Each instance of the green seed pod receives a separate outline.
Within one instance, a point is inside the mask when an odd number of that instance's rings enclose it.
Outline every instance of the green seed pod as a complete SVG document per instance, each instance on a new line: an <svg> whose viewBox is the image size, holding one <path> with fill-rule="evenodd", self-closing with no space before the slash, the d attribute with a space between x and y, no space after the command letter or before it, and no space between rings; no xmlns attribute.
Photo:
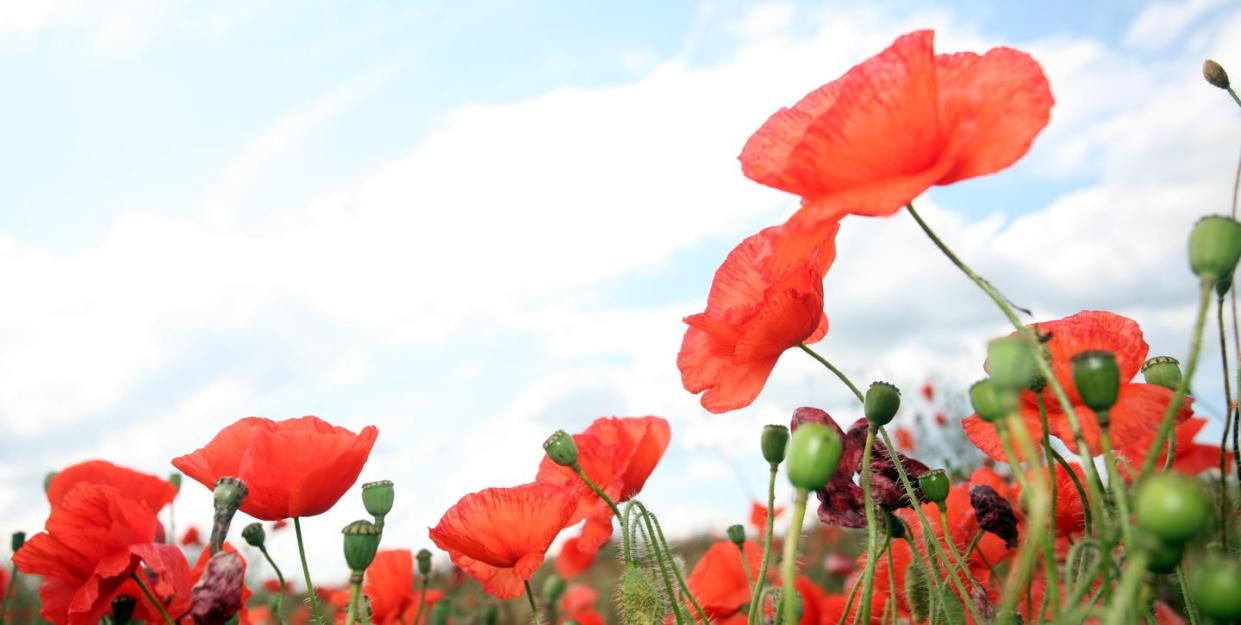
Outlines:
<svg viewBox="0 0 1241 625"><path fill-rule="evenodd" d="M543 447L548 456L555 463L562 466L573 466L577 463L578 451L576 444L572 437L563 430L557 430L543 443Z"/></svg>
<svg viewBox="0 0 1241 625"><path fill-rule="evenodd" d="M740 548L742 548L746 540L746 534L743 526L739 524L735 524L728 527L726 532L729 539L732 542Z"/></svg>
<svg viewBox="0 0 1241 625"><path fill-rule="evenodd" d="M1152 535L1142 534L1139 539L1139 545L1147 554L1147 570L1156 574L1171 574L1181 562L1183 557L1184 549L1183 544L1166 542Z"/></svg>
<svg viewBox="0 0 1241 625"><path fill-rule="evenodd" d="M15 553L24 545L26 538L26 533L22 531L16 531L11 536L11 552Z"/></svg>
<svg viewBox="0 0 1241 625"><path fill-rule="evenodd" d="M646 570L635 565L627 565L617 586L616 602L621 621L625 625L661 625L668 606L661 591L650 574Z"/></svg>
<svg viewBox="0 0 1241 625"><path fill-rule="evenodd" d="M929 500L938 504L945 501L950 491L950 481L944 470L940 469L936 469L924 474L918 478L918 482L921 492Z"/></svg>
<svg viewBox="0 0 1241 625"><path fill-rule="evenodd" d="M425 577L429 575L432 569L432 553L426 549L420 549L416 555L417 567L419 574Z"/></svg>
<svg viewBox="0 0 1241 625"><path fill-rule="evenodd" d="M1224 68L1216 61L1209 59L1203 63L1203 76L1208 83L1220 89L1228 90L1230 86L1230 80Z"/></svg>
<svg viewBox="0 0 1241 625"><path fill-rule="evenodd" d="M864 407L865 418L871 423L877 426L887 425L895 416L900 406L900 392L897 387L887 382L877 381L872 383L865 394Z"/></svg>
<svg viewBox="0 0 1241 625"><path fill-rule="evenodd" d="M1017 336L1010 336L992 340L988 344L988 361L991 379L997 390L1003 393L1015 393L1030 388L1037 376L1037 369L1034 355L1027 341Z"/></svg>
<svg viewBox="0 0 1241 625"><path fill-rule="evenodd" d="M975 412L981 419L991 423L997 423L1003 420L1007 415L1007 411L993 382L988 378L974 383L969 390L970 401Z"/></svg>
<svg viewBox="0 0 1241 625"><path fill-rule="evenodd" d="M243 528L241 534L244 540L251 546L262 549L265 545L265 531L260 523L255 522L250 524Z"/></svg>
<svg viewBox="0 0 1241 625"><path fill-rule="evenodd" d="M1138 490L1135 509L1138 527L1165 542L1183 544L1198 535L1207 525L1211 517L1211 501L1195 480L1178 473L1163 473L1150 477Z"/></svg>
<svg viewBox="0 0 1241 625"><path fill-rule="evenodd" d="M842 452L842 443L838 434L823 424L808 422L799 426L792 436L789 447L786 468L789 480L796 488L808 490L817 490L823 487L835 471Z"/></svg>
<svg viewBox="0 0 1241 625"><path fill-rule="evenodd" d="M222 477L217 480L213 494L215 508L218 514L222 511L230 511L229 516L235 513L248 493L248 488L243 481L235 477Z"/></svg>
<svg viewBox="0 0 1241 625"><path fill-rule="evenodd" d="M567 584L565 580L556 574L550 574L545 580L542 589L542 597L546 603L552 604L559 600L567 588Z"/></svg>
<svg viewBox="0 0 1241 625"><path fill-rule="evenodd" d="M1234 623L1241 619L1241 563L1234 558L1219 556L1213 556L1196 568L1199 572L1195 575L1191 589L1201 614L1220 623Z"/></svg>
<svg viewBox="0 0 1241 625"><path fill-rule="evenodd" d="M913 558L906 572L904 591L913 622L921 622L927 620L930 609L930 585L928 573L918 558Z"/></svg>
<svg viewBox="0 0 1241 625"><path fill-rule="evenodd" d="M1115 403L1118 395L1120 383L1120 372L1114 353L1102 350L1092 350L1081 352L1072 356L1071 363L1073 380L1079 394L1085 404L1097 413L1109 410Z"/></svg>
<svg viewBox="0 0 1241 625"><path fill-rule="evenodd" d="M126 625L131 622L136 605L136 599L129 595L120 595L113 599L111 606L111 621L112 625Z"/></svg>
<svg viewBox="0 0 1241 625"><path fill-rule="evenodd" d="M1191 269L1201 279L1214 282L1233 272L1241 255L1241 223L1227 216L1215 215L1202 218L1195 225L1191 232L1189 240L1189 252Z"/></svg>
<svg viewBox="0 0 1241 625"><path fill-rule="evenodd" d="M393 482L386 480L365 483L361 486L362 498L366 511L377 519L382 519L391 511L394 500L394 493Z"/></svg>
<svg viewBox="0 0 1241 625"><path fill-rule="evenodd" d="M174 488L177 493L179 493L182 483L182 474L174 472L169 475L168 481Z"/></svg>
<svg viewBox="0 0 1241 625"><path fill-rule="evenodd" d="M1177 359L1170 356L1157 356L1149 359L1144 363L1141 369L1145 382L1174 390L1178 387L1182 380L1182 373Z"/></svg>
<svg viewBox="0 0 1241 625"><path fill-rule="evenodd" d="M770 464L777 465L784 460L787 446L790 436L789 430L785 425L764 425L761 436L761 448L764 459Z"/></svg>
<svg viewBox="0 0 1241 625"><path fill-rule="evenodd" d="M1231 288L1233 279L1233 274L1232 273L1220 278L1215 285L1215 290L1218 297L1223 298Z"/></svg>
<svg viewBox="0 0 1241 625"><path fill-rule="evenodd" d="M342 531L344 538L344 553L346 561L351 571L363 573L373 560L380 542L380 530L369 520L357 520L344 527Z"/></svg>

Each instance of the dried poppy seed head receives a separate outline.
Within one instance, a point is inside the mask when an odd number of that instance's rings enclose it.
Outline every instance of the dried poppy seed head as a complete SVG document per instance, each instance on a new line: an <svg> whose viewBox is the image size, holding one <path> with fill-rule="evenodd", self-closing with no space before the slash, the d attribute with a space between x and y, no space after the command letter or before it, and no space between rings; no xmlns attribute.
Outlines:
<svg viewBox="0 0 1241 625"><path fill-rule="evenodd" d="M977 484L970 488L970 501L980 528L999 537L1004 540L1007 548L1011 549L1016 547L1018 543L1018 536L1017 519L1009 502L1002 497L989 485Z"/></svg>
<svg viewBox="0 0 1241 625"><path fill-rule="evenodd" d="M224 625L240 610L244 571L244 566L239 556L232 552L220 552L211 557L200 580L191 590L191 602L190 613L195 625Z"/></svg>

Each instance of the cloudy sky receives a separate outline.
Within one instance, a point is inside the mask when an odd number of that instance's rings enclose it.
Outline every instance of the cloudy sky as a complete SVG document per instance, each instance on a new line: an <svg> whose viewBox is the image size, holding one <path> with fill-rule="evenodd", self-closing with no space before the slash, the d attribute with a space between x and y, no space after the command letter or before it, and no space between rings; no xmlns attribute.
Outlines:
<svg viewBox="0 0 1241 625"><path fill-rule="evenodd" d="M644 495L674 532L723 527L742 518L764 478L757 429L809 403L850 422L859 411L837 382L801 353L788 353L754 406L726 415L708 415L682 387L675 364L685 315L701 310L714 269L738 240L789 215L796 199L744 179L735 157L765 117L916 28L934 27L941 52L1010 45L1029 51L1044 65L1057 100L1051 123L1024 161L1002 174L933 190L920 200L927 218L973 265L1043 319L1101 307L1138 318L1155 354L1185 355L1196 288L1183 253L1188 229L1201 214L1227 212L1241 137L1241 110L1200 78L1201 61L1212 56L1241 75L1241 9L1222 0L1001 3L971 0L940 3L526 2L331 3L0 0L0 172L0 531L37 530L46 514L39 487L45 471L98 457L159 474L237 417L317 415L353 429L375 423L381 434L362 479L393 479L399 498L385 543L429 547L425 528L466 491L530 481L549 431L580 428L601 415L661 415L673 423L673 445ZM979 376L983 339L1006 330L1002 319L901 213L889 219L846 221L825 289L831 331L820 350L860 382L884 377L912 390L929 378L958 389ZM337 529L363 511L354 492L336 510L306 523L323 579L344 578ZM1219 413L1218 352L1208 346L1198 388L1204 415ZM207 489L188 483L178 503L179 523L209 518ZM273 550L292 569L291 537L281 537ZM907 412L928 408L907 391Z"/></svg>

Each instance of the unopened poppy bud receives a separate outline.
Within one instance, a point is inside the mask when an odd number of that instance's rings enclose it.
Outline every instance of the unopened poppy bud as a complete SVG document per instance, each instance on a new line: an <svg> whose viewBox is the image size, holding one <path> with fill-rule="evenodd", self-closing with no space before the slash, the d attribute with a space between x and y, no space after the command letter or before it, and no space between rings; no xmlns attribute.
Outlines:
<svg viewBox="0 0 1241 625"><path fill-rule="evenodd" d="M761 448L764 459L770 464L777 465L784 460L787 446L790 436L789 430L786 426L774 424L764 425L761 436Z"/></svg>
<svg viewBox="0 0 1241 625"><path fill-rule="evenodd" d="M224 625L241 609L241 597L244 579L244 565L237 553L225 551L217 553L211 557L198 583L191 589L190 604L190 613L195 625Z"/></svg>
<svg viewBox="0 0 1241 625"><path fill-rule="evenodd" d="M789 480L797 489L817 490L823 487L834 473L842 452L842 443L838 434L826 426L818 423L803 423L793 434L789 445L786 469Z"/></svg>
<svg viewBox="0 0 1241 625"><path fill-rule="evenodd" d="M1229 78L1224 68L1217 62L1208 58L1203 65L1203 76L1208 83L1220 89L1229 89L1230 85Z"/></svg>
<svg viewBox="0 0 1241 625"><path fill-rule="evenodd" d="M1192 229L1189 240L1189 250L1190 264L1193 271L1200 279L1215 281L1233 272L1241 255L1241 223L1227 216L1215 215L1201 218Z"/></svg>
<svg viewBox="0 0 1241 625"><path fill-rule="evenodd" d="M1215 284L1215 290L1218 297L1223 298L1231 288L1233 279L1233 274L1231 273L1220 278Z"/></svg>
<svg viewBox="0 0 1241 625"><path fill-rule="evenodd" d="M429 575L432 569L432 556L431 552L425 549L420 549L416 555L418 572L425 577Z"/></svg>
<svg viewBox="0 0 1241 625"><path fill-rule="evenodd" d="M1015 393L1029 388L1037 376L1034 354L1026 340L1016 336L1010 336L992 340L988 344L988 363L990 371L990 378L995 385L997 390L1003 393Z"/></svg>
<svg viewBox="0 0 1241 625"><path fill-rule="evenodd" d="M182 481L182 474L174 472L169 475L168 481L174 488L175 492L179 493L181 487Z"/></svg>
<svg viewBox="0 0 1241 625"><path fill-rule="evenodd" d="M946 499L950 490L950 481L944 470L940 469L936 469L924 474L918 478L919 487L923 495L929 500L938 504L942 504Z"/></svg>
<svg viewBox="0 0 1241 625"><path fill-rule="evenodd" d="M567 587L566 580L555 574L551 574L545 579L542 589L542 594L545 601L550 604L558 601L565 591Z"/></svg>
<svg viewBox="0 0 1241 625"><path fill-rule="evenodd" d="M1211 517L1211 501L1196 481L1181 474L1168 472L1150 477L1139 489L1136 497L1135 514L1138 526L1146 532L1166 542L1183 544L1198 535L1207 525Z"/></svg>
<svg viewBox="0 0 1241 625"><path fill-rule="evenodd" d="M651 576L645 569L635 565L630 564L625 566L617 590L617 606L622 623L664 623L663 618L668 608L663 594Z"/></svg>
<svg viewBox="0 0 1241 625"><path fill-rule="evenodd" d="M244 540L250 545L257 548L264 548L265 544L265 531L261 524L256 522L250 524L243 528L241 534Z"/></svg>
<svg viewBox="0 0 1241 625"><path fill-rule="evenodd" d="M969 388L969 395L972 406L976 414L985 421L992 423L997 423L1003 420L1007 414L1004 404L993 382L989 379L982 379Z"/></svg>
<svg viewBox="0 0 1241 625"><path fill-rule="evenodd" d="M557 430L543 443L543 447L549 458L558 465L571 467L577 463L578 451L576 444L572 437L563 430Z"/></svg>
<svg viewBox="0 0 1241 625"><path fill-rule="evenodd" d="M904 591L909 609L914 622L922 622L928 619L930 608L930 584L928 572L924 566L920 563L919 558L913 558L907 568Z"/></svg>
<svg viewBox="0 0 1241 625"><path fill-rule="evenodd" d="M26 533L22 531L16 531L11 536L11 549L12 553L16 553L24 544L26 539Z"/></svg>
<svg viewBox="0 0 1241 625"><path fill-rule="evenodd" d="M864 415L869 422L878 426L886 425L895 417L900 405L900 393L897 387L887 382L877 381L872 383L865 394L864 407Z"/></svg>
<svg viewBox="0 0 1241 625"><path fill-rule="evenodd" d="M1157 356L1149 359L1144 363L1141 369L1145 382L1174 390L1178 387L1182 380L1182 373L1177 359L1170 356Z"/></svg>
<svg viewBox="0 0 1241 625"><path fill-rule="evenodd" d="M380 524L385 516L391 511L394 500L394 491L393 482L386 480L367 483L362 485L362 498L366 511L377 519L376 523Z"/></svg>
<svg viewBox="0 0 1241 625"><path fill-rule="evenodd" d="M131 621L136 605L136 600L133 596L127 595L119 595L112 600L111 609L111 625L126 625Z"/></svg>
<svg viewBox="0 0 1241 625"><path fill-rule="evenodd" d="M728 527L726 532L729 539L732 542L740 548L744 546L746 539L745 531L743 526L739 524L735 524Z"/></svg>
<svg viewBox="0 0 1241 625"><path fill-rule="evenodd" d="M1241 564L1236 559L1219 556L1213 556L1194 568L1198 571L1193 580L1192 591L1198 608L1202 615L1218 623L1235 623L1241 620Z"/></svg>
<svg viewBox="0 0 1241 625"><path fill-rule="evenodd" d="M1072 376L1079 395L1087 406L1101 416L1116 403L1120 384L1120 373L1116 358L1112 352L1100 350L1090 350L1077 353L1071 357ZM1102 419L1100 425L1106 424Z"/></svg>
<svg viewBox="0 0 1241 625"><path fill-rule="evenodd" d="M1007 548L1012 549L1017 546L1019 537L1017 519L1010 503L1002 497L989 485L977 484L970 488L970 500L979 526L982 530L992 533L1005 541Z"/></svg>
<svg viewBox="0 0 1241 625"><path fill-rule="evenodd" d="M344 527L342 531L344 538L344 553L346 561L350 569L355 572L363 572L372 563L380 542L380 533L378 529L372 522L365 520L357 520Z"/></svg>
<svg viewBox="0 0 1241 625"><path fill-rule="evenodd" d="M58 473L59 472L54 471L46 473L43 482L43 489L46 494L50 488L51 483Z"/></svg>
<svg viewBox="0 0 1241 625"><path fill-rule="evenodd" d="M448 624L452 609L450 600L446 598L436 603L431 613L430 625L446 625Z"/></svg>
<svg viewBox="0 0 1241 625"><path fill-rule="evenodd" d="M1158 574L1168 574L1174 571L1181 562L1183 557L1184 548L1182 544L1164 541L1153 535L1143 533L1139 539L1139 546L1147 553L1147 571Z"/></svg>

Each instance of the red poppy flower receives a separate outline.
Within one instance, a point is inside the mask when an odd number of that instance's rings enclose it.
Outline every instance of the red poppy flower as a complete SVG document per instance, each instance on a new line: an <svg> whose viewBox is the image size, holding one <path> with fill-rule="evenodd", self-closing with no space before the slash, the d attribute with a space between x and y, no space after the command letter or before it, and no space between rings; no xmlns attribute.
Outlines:
<svg viewBox="0 0 1241 625"><path fill-rule="evenodd" d="M760 539L765 535L768 518L767 508L766 504L756 501L751 504L750 523L755 529ZM776 506L774 510L774 517L778 519L784 511L784 507Z"/></svg>
<svg viewBox="0 0 1241 625"><path fill-rule="evenodd" d="M742 606L749 603L751 597L750 580L742 566L741 555L736 545L730 541L720 541L713 544L696 564L687 581L690 592L698 601L709 618L722 622L738 614ZM761 549L753 542L747 540L744 544L744 553L752 575L757 575L760 569L762 554Z"/></svg>
<svg viewBox="0 0 1241 625"><path fill-rule="evenodd" d="M546 551L555 537L565 526L574 512L576 501L570 492L563 488L545 484L534 483L511 488L492 488L466 495L445 513L436 527L430 530L430 537L439 548L449 553L453 562L480 582L488 593L503 599L515 597L524 592L524 584L543 563Z"/></svg>
<svg viewBox="0 0 1241 625"><path fill-rule="evenodd" d="M66 494L75 486L81 483L88 483L112 486L125 493L127 497L144 503L153 512L157 513L176 497L176 489L167 480L148 474L122 467L103 460L91 460L74 465L57 472L48 483L46 493L49 503L54 507L60 504Z"/></svg>
<svg viewBox="0 0 1241 625"><path fill-rule="evenodd" d="M287 528L289 524L287 519L281 519L274 522L271 527L271 531L278 531Z"/></svg>
<svg viewBox="0 0 1241 625"><path fill-rule="evenodd" d="M948 420L946 414L942 412L937 412L934 416L934 421L937 426L943 426L947 425Z"/></svg>
<svg viewBox="0 0 1241 625"><path fill-rule="evenodd" d="M154 544L158 522L153 512L145 503L129 497L117 488L88 482L79 484L63 495L45 523L45 531L29 539L13 557L14 564L22 573L44 576L40 591L42 617L56 625L93 625L111 610L111 601L143 560L153 567L161 566L164 554L160 547L176 548Z"/></svg>
<svg viewBox="0 0 1241 625"><path fill-rule="evenodd" d="M590 567L593 563L597 555L598 549L583 550L581 546L582 541L581 537L573 537L564 542L554 563L557 574L567 580L572 579Z"/></svg>
<svg viewBox="0 0 1241 625"><path fill-rule="evenodd" d="M1186 420L1175 428L1176 445L1172 468L1177 471L1189 475L1197 475L1205 471L1219 468L1220 450L1219 445L1201 444L1194 440L1206 424L1206 419L1197 417ZM1129 468L1140 469L1148 451L1154 440L1154 434L1146 439L1116 450L1118 456L1128 461L1119 463L1120 471L1127 477L1131 476ZM1158 456L1156 466L1164 466L1167 458L1167 445ZM1225 458L1225 468L1230 467L1234 458L1228 454Z"/></svg>
<svg viewBox="0 0 1241 625"><path fill-rule="evenodd" d="M935 392L932 384L928 381L923 384L920 390L923 397L925 401L929 402L933 401Z"/></svg>
<svg viewBox="0 0 1241 625"><path fill-rule="evenodd" d="M367 459L377 436L377 428L368 425L358 435L312 416L276 422L256 416L242 419L224 429L203 448L173 460L173 465L188 476L212 489L219 477L230 476L239 478L249 487L249 493L241 505L242 511L258 519L271 520L318 515L330 509L354 483Z"/></svg>
<svg viewBox="0 0 1241 625"><path fill-rule="evenodd" d="M1100 455L1099 426L1095 413L1083 404L1073 381L1071 370L1071 357L1083 351L1102 350L1114 353L1120 370L1122 383L1116 403L1109 412L1111 437L1116 449L1152 438L1174 392L1162 386L1129 381L1139 372L1148 352L1148 346L1137 323L1131 319L1105 311L1083 311L1062 319L1038 323L1034 326L1039 335L1051 337L1045 342L1054 375L1066 392L1081 425L1084 438L1092 455ZM962 425L968 437L983 452L996 460L1007 461L995 427L974 415L963 420ZM1046 409L1050 434L1060 439L1073 450L1077 448L1068 419L1050 388L1041 390ZM1040 440L1043 432L1035 392L1022 391L1019 411L1032 440ZM1179 423L1192 416L1192 398L1187 398L1177 418Z"/></svg>
<svg viewBox="0 0 1241 625"><path fill-rule="evenodd" d="M894 433L895 435L897 448L902 451L908 452L912 452L916 450L916 441L912 431L908 428L903 426L895 428Z"/></svg>
<svg viewBox="0 0 1241 625"><path fill-rule="evenodd" d="M183 546L202 546L203 544L198 528L191 526L183 535L179 543Z"/></svg>
<svg viewBox="0 0 1241 625"><path fill-rule="evenodd" d="M746 239L730 253L715 274L705 311L685 318L688 325L677 360L685 389L694 394L702 392L701 404L709 412L720 413L748 406L757 397L782 353L800 343L814 343L827 333L827 318L823 311L823 276L836 257L835 238L839 225L833 222L811 237L800 236L785 226L769 227Z"/></svg>
<svg viewBox="0 0 1241 625"><path fill-rule="evenodd" d="M819 230L846 214L880 216L892 214L933 185L942 185L1002 170L1021 158L1049 119L1053 98L1039 63L1025 53L1005 47L995 48L980 56L971 52L935 55L933 31L917 31L898 38L888 49L849 70L845 75L807 95L791 109L780 109L749 139L740 156L743 172L754 181L801 196L803 206L791 221Z"/></svg>
<svg viewBox="0 0 1241 625"><path fill-rule="evenodd" d="M376 625L390 625L403 622L403 617L407 611L418 603L418 595L414 590L414 560L411 551L404 549L378 551L366 572L363 593L371 600L372 620Z"/></svg>
<svg viewBox="0 0 1241 625"><path fill-rule="evenodd" d="M561 624L572 621L581 625L604 625L604 620L597 608L597 595L594 589L588 586L580 584L573 584L566 589L560 601L560 610L562 615Z"/></svg>

